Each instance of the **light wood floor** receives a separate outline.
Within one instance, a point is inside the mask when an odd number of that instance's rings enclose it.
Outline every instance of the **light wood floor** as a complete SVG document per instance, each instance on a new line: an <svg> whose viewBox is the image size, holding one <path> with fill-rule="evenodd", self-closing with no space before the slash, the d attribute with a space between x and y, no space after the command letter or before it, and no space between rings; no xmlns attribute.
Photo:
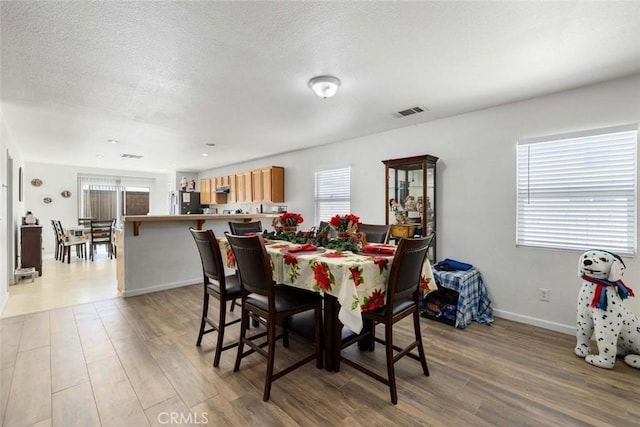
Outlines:
<svg viewBox="0 0 640 427"><path fill-rule="evenodd" d="M406 357L396 365L400 403L391 405L387 387L344 365L338 374L316 369L313 362L274 382L270 402L261 402L265 368L264 359L256 354L244 360L239 373L232 372L235 350L223 351L220 368L212 368L215 333L205 336L201 349L195 346L201 300L201 287L197 285L124 299L120 298L1 319L0 416L3 426L133 426L160 425L263 426L388 426L392 425L497 426L640 425L640 372L618 362L612 371L592 367L573 355L574 338L570 336L500 319L492 326L473 324L463 331L422 318L422 326L431 376L424 377L418 363ZM382 369L384 353L380 345L371 353L350 349L351 357L362 359ZM309 350L293 339L289 350L279 346L275 364L291 361L292 355ZM407 342L411 323L403 320L395 333L397 343ZM239 329L229 329L228 339L236 337Z"/></svg>
<svg viewBox="0 0 640 427"><path fill-rule="evenodd" d="M32 284L30 278L20 280L15 285L9 286L9 297L1 317L8 317L78 304L104 300L117 297L116 268L116 260L109 258L103 248L99 248L93 261L77 258L73 252L70 264L60 262L52 258L43 260L43 275L36 278Z"/></svg>

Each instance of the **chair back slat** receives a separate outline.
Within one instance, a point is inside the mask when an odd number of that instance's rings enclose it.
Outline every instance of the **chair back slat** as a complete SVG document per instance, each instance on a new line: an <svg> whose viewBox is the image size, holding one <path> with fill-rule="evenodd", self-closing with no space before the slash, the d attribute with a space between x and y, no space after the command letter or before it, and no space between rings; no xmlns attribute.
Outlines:
<svg viewBox="0 0 640 427"><path fill-rule="evenodd" d="M241 236L226 234L227 239L232 249L234 256L242 288L249 292L267 296L272 300L271 295L273 287L273 276L269 258L266 252L261 236Z"/></svg>
<svg viewBox="0 0 640 427"><path fill-rule="evenodd" d="M242 236L246 233L251 233L255 232L259 233L262 232L262 224L260 221L246 222L231 222L231 220L228 224L232 235L238 235Z"/></svg>
<svg viewBox="0 0 640 427"><path fill-rule="evenodd" d="M197 246L202 264L205 286L212 280L220 284L220 293L225 294L224 279L224 268L220 249L217 240L213 231L209 229L207 230L197 230L191 227L189 229Z"/></svg>
<svg viewBox="0 0 640 427"><path fill-rule="evenodd" d="M423 264L429 247L433 241L434 235L433 235L423 238L401 239L397 249L391 269L389 278L387 298L387 304L393 304L394 300L416 296L420 285Z"/></svg>
<svg viewBox="0 0 640 427"><path fill-rule="evenodd" d="M388 243L391 225L360 224L358 226L358 231L364 233L367 243Z"/></svg>
<svg viewBox="0 0 640 427"><path fill-rule="evenodd" d="M90 225L91 240L92 244L95 243L110 243L112 239L112 232L115 221L113 218L108 220L91 220Z"/></svg>

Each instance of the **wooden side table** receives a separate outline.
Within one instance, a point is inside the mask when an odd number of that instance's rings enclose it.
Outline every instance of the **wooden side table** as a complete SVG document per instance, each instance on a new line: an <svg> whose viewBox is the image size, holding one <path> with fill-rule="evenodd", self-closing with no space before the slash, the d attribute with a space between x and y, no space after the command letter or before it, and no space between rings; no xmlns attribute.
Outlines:
<svg viewBox="0 0 640 427"><path fill-rule="evenodd" d="M20 253L21 257L21 267L25 268L30 267L34 267L40 276L42 275L42 225L22 225L20 229L21 249Z"/></svg>

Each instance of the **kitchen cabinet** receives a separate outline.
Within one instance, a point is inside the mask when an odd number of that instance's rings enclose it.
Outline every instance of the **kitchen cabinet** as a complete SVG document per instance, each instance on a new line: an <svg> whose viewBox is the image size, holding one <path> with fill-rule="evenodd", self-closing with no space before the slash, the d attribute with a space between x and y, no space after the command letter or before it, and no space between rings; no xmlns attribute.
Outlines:
<svg viewBox="0 0 640 427"><path fill-rule="evenodd" d="M405 158L385 160L385 200L386 224L393 224L391 230L391 238L397 238L420 236L427 236L436 230L436 164L438 157L426 155ZM436 262L436 243L435 238L428 251L428 257L432 264Z"/></svg>
<svg viewBox="0 0 640 427"><path fill-rule="evenodd" d="M235 203L237 200L237 179L236 175L230 175L228 176L229 188L229 192L227 195L227 202L230 203Z"/></svg>
<svg viewBox="0 0 640 427"><path fill-rule="evenodd" d="M42 276L42 226L38 225L24 225L20 227L20 244L21 267L23 268L34 267L40 276Z"/></svg>
<svg viewBox="0 0 640 427"><path fill-rule="evenodd" d="M266 203L281 203L285 201L284 188L284 168L277 166L272 166L253 171L252 172L252 180L254 192L253 202Z"/></svg>
<svg viewBox="0 0 640 427"><path fill-rule="evenodd" d="M207 205L212 204L212 180L208 178L200 180L200 201L201 205Z"/></svg>
<svg viewBox="0 0 640 427"><path fill-rule="evenodd" d="M226 204L228 201L226 193L218 193L217 190L221 187L228 187L229 179L228 181L228 176L220 176L222 177L217 177L213 180L214 184L212 190L212 194L211 196L213 204Z"/></svg>
<svg viewBox="0 0 640 427"><path fill-rule="evenodd" d="M256 170L251 172L252 186L253 193L252 198L252 202L264 202L264 194L263 181L262 170Z"/></svg>
<svg viewBox="0 0 640 427"><path fill-rule="evenodd" d="M236 181L237 203L251 203L253 195L252 190L252 185L251 172L244 172L236 175Z"/></svg>

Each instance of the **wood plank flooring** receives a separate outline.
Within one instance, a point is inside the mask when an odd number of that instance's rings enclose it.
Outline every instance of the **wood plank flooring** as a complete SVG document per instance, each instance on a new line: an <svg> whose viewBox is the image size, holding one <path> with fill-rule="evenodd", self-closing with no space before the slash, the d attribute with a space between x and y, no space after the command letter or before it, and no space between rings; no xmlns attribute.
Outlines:
<svg viewBox="0 0 640 427"><path fill-rule="evenodd" d="M473 324L464 331L422 318L421 322L431 377L422 376L419 364L406 357L396 365L399 405L390 404L388 388L344 364L338 374L316 369L312 362L274 383L269 403L261 402L265 370L265 360L257 355L244 359L239 373L232 372L236 349L223 352L219 369L212 367L215 334L206 335L201 348L195 347L201 304L201 286L192 286L124 299L119 298L0 319L0 423L4 426L158 426L165 425L256 426L407 426L422 425L445 426L621 426L640 425L640 373L619 360L612 371L592 367L573 355L574 337L500 319L492 326ZM350 356L384 372L384 353L379 345L373 353L349 349ZM278 346L276 365L286 363L309 349L292 339L290 350ZM394 333L399 344L410 341L411 321L402 321ZM238 336L237 326L228 329L228 342Z"/></svg>

